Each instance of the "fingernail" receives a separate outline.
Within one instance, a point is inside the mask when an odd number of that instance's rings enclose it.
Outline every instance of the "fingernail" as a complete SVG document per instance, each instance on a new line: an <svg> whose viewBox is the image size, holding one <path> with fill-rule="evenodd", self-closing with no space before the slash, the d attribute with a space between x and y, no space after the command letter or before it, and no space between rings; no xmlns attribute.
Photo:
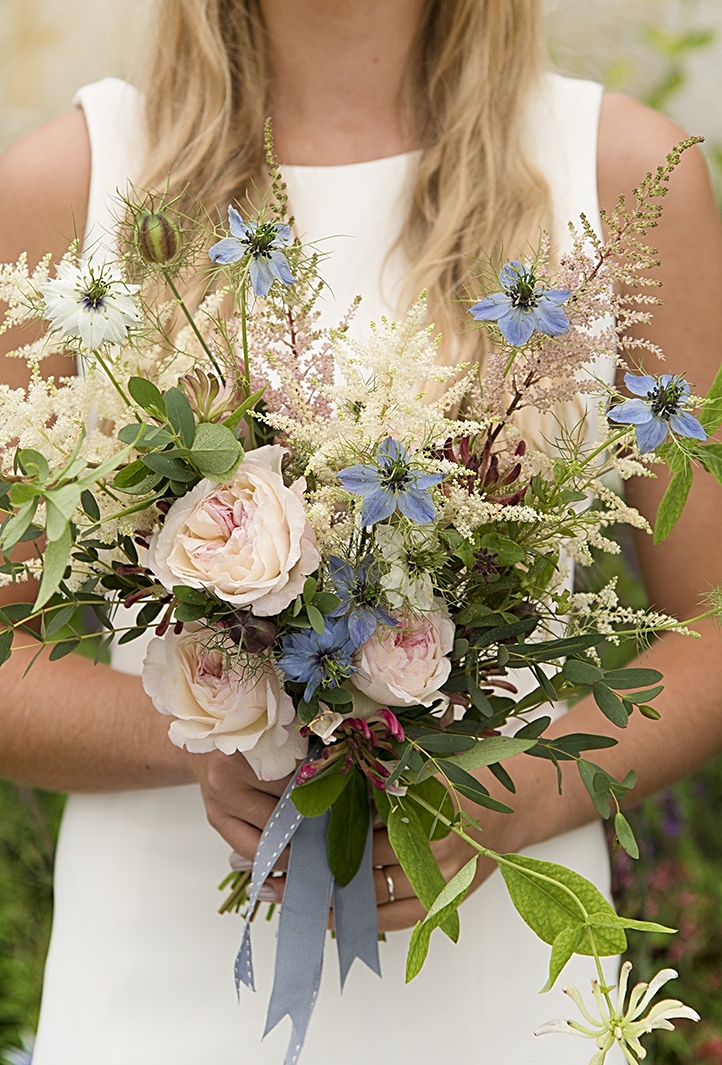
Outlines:
<svg viewBox="0 0 722 1065"><path fill-rule="evenodd" d="M278 900L276 891L270 884L265 884L260 890L258 896L259 901L266 902L277 902Z"/></svg>
<svg viewBox="0 0 722 1065"><path fill-rule="evenodd" d="M229 863L232 870L241 872L251 870L253 866L253 862L245 858L236 852L231 852L229 859Z"/></svg>

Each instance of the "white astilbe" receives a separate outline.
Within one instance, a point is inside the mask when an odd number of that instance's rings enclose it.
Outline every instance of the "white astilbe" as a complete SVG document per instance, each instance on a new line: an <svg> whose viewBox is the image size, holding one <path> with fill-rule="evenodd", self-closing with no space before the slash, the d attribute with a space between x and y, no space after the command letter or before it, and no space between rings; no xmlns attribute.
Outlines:
<svg viewBox="0 0 722 1065"><path fill-rule="evenodd" d="M498 521L511 521L531 524L538 526L545 521L545 515L532 507L524 505L506 505L490 501L483 496L469 493L465 487L457 484L450 484L446 490L443 506L442 519L443 524L449 524L456 528L462 536L469 537L480 526Z"/></svg>
<svg viewBox="0 0 722 1065"><path fill-rule="evenodd" d="M0 301L8 304L0 330L0 334L13 326L20 325L42 318L43 313L39 295L41 287L49 280L50 272L51 254L45 255L32 272L28 269L27 255L24 251L15 264L0 264Z"/></svg>
<svg viewBox="0 0 722 1065"><path fill-rule="evenodd" d="M563 991L575 1003L584 1021L557 1019L546 1023L536 1030L535 1035L564 1033L594 1040L597 1050L590 1060L589 1065L603 1065L609 1052L615 1045L619 1046L629 1065L636 1065L647 1057L647 1052L640 1042L640 1037L658 1029L674 1031L673 1019L700 1020L695 1010L674 999L663 1000L652 1005L653 998L664 984L678 976L674 969L662 969L649 984L642 982L634 987L626 1002L628 981L632 967L630 962L625 961L621 969L616 1005L612 1006L611 998L604 993L597 980L592 980L592 990L598 1013L597 1017L588 1009L579 990L572 985L565 985Z"/></svg>
<svg viewBox="0 0 722 1065"><path fill-rule="evenodd" d="M659 612L624 607L619 604L616 588L617 578L615 577L599 592L580 592L571 594L568 598L568 635L582 634L588 632L598 632L604 634L611 643L619 643L618 629L631 630L631 634L641 643L645 643L654 631L668 631L698 637L697 633L685 626L672 616Z"/></svg>

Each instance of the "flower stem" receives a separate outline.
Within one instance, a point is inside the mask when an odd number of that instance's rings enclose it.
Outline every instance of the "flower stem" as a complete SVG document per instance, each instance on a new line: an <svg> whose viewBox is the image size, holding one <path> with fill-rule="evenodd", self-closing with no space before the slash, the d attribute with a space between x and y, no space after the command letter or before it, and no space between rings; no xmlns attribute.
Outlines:
<svg viewBox="0 0 722 1065"><path fill-rule="evenodd" d="M247 397L251 395L250 370L250 362L247 329L247 304L246 289L249 269L247 265L241 278L240 293L241 325L241 332L245 380ZM249 430L249 442L252 450L256 448L255 432L252 414L248 412L245 419Z"/></svg>
<svg viewBox="0 0 722 1065"><path fill-rule="evenodd" d="M167 269L163 271L167 283L177 301L179 306L209 359L215 371L218 375L222 383L225 384L225 378L221 369L213 353L205 340L199 330L197 324L186 305L171 276Z"/></svg>

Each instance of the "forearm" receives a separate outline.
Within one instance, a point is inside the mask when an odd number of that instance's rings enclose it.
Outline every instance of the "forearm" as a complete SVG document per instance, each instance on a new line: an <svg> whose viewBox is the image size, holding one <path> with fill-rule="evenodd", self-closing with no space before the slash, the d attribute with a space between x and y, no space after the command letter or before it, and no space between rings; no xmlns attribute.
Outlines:
<svg viewBox="0 0 722 1065"><path fill-rule="evenodd" d="M139 677L123 674L75 655L50 663L44 652L26 676L22 676L35 650L17 650L0 671L0 774L17 782L64 791L108 791L182 784L193 780L188 756L171 743L167 735L168 719L157 713L144 692Z"/></svg>
<svg viewBox="0 0 722 1065"><path fill-rule="evenodd" d="M551 737L572 733L606 734L618 741L615 747L588 753L588 758L621 780L633 768L639 778L627 801L633 804L693 771L722 750L722 636L711 620L695 627L703 634L700 640L674 635L660 640L639 658L639 664L664 673L665 690L653 703L663 716L655 722L635 711L624 731L615 727L601 713L591 697L578 704L550 727L546 735ZM562 762L563 788L558 794L556 771L549 761L521 755L504 763L516 783L517 793L512 797L486 772L482 778L492 794L514 807L514 815L486 815L482 817L487 845L510 851L534 844L599 818L573 762Z"/></svg>

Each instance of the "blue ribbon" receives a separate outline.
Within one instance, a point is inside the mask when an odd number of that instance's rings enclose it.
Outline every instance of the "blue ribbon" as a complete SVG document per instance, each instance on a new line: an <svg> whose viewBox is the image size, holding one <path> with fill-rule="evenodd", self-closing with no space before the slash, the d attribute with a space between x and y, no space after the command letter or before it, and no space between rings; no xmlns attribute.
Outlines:
<svg viewBox="0 0 722 1065"><path fill-rule="evenodd" d="M248 907L241 945L235 964L236 987L242 983L255 991L251 948L250 921L262 887L284 849L290 842L291 851L279 924L273 988L268 1010L264 1038L286 1015L291 1017L292 1031L284 1065L297 1065L320 986L325 938L332 892L334 901L334 918L342 989L354 960L358 957L380 976L377 911L372 866L372 829L370 824L364 855L358 873L348 885L342 886L335 881L328 864L326 836L330 812L314 818L305 818L298 812L290 796L296 781L292 781L279 801L261 837L254 861Z"/></svg>

